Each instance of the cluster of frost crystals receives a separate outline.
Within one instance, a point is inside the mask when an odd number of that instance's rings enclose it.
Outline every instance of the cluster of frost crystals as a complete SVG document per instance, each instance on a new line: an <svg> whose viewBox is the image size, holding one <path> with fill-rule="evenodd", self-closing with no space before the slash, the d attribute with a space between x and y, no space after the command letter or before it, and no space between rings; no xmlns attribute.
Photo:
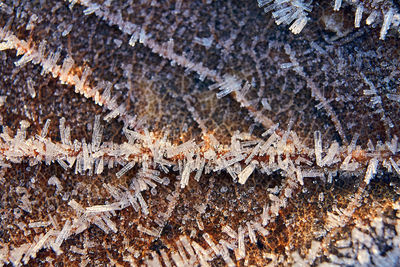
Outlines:
<svg viewBox="0 0 400 267"><path fill-rule="evenodd" d="M10 16L16 11L15 27L0 20L0 54L5 63L0 69L5 81L0 88L1 127L0 136L0 186L2 209L0 224L0 263L17 265L52 259L45 250L55 251L56 262L79 253L79 259L118 255L118 262L151 266L209 266L223 262L228 266L247 264L280 266L293 262L304 266L318 264L321 259L340 265L396 262L400 235L399 216L387 218L374 208L382 204L369 191L383 174L395 178L400 174L400 153L398 123L399 104L397 59L381 58L383 74L366 64L369 58L392 54L387 41L375 45L346 33L335 40L318 35L323 28L313 32L318 38L310 40L296 34L317 17L317 1L266 0L258 2L277 24L288 25L292 33L273 27L266 27L265 18L255 2L177 1L168 6L161 1L109 1L71 0L44 11L28 5L14 9L0 3L0 13ZM343 1L355 9L354 25L361 28L362 24L384 23L378 34L383 40L398 23L397 10L391 6L378 6L382 13L371 13L369 1ZM196 127L176 120L178 110L201 127L201 135L183 135ZM341 16L343 2L327 0L333 6L326 13ZM376 231L375 235L356 223L360 212ZM161 125L151 128L156 121L149 120L140 128L141 115L152 113ZM381 257L380 240L386 240L391 247L387 258ZM341 178L352 187L347 192L335 186ZM337 251L325 253L336 242L344 257L336 257ZM238 121L250 121L250 127L238 127L232 127ZM168 134L166 127L178 128L179 136ZM214 134L218 127L227 129L223 138ZM394 183L384 187L388 191L400 188ZM89 104L105 107L93 112ZM58 133L51 131L60 117ZM334 233L352 238L340 241ZM88 236L101 239L98 243L87 240ZM31 14L26 25L19 20ZM45 89L50 78L51 95ZM329 132L333 121L336 136ZM16 92L30 97L20 99ZM56 26L59 38L51 31ZM20 32L20 26L31 34ZM162 119L160 112L169 115ZM309 229L317 225L321 230ZM10 198L8 191L16 193Z"/></svg>
<svg viewBox="0 0 400 267"><path fill-rule="evenodd" d="M399 25L400 23L400 14L395 6L388 1L379 1L375 0L369 1L347 0L349 1L335 0L331 2L334 11L336 12L340 11L344 4L354 6L355 10L354 15L354 28L360 28L363 22L367 25L379 23L380 25L380 30L379 39L383 40L385 39L389 29L394 28L400 31ZM308 19L308 14L311 13L314 6L314 1L290 0L257 0L259 7L264 8L265 13L272 12L272 17L274 18L277 25L283 24L286 25L291 25L289 28L293 34L297 34L301 32L307 23Z"/></svg>
<svg viewBox="0 0 400 267"><path fill-rule="evenodd" d="M346 1L351 5L355 6L354 27L358 29L361 25L361 21L362 23L365 18L365 24L369 25L373 24L377 22L381 23L380 28L380 32L379 39L384 40L390 28L397 28L398 31L400 31L399 24L400 14L397 8L393 5L388 4L382 1L378 1L374 0L369 3L365 1ZM334 11L339 11L342 5L342 0L335 0L334 5ZM365 8L368 4L369 9ZM363 13L367 13L363 17Z"/></svg>
<svg viewBox="0 0 400 267"><path fill-rule="evenodd" d="M300 33L307 23L308 19L307 15L312 9L310 5L301 0L274 0L276 1L268 0L258 0L259 7L264 7L264 12L267 13L271 11L277 25L283 24L286 25L292 25L288 28L295 34Z"/></svg>

